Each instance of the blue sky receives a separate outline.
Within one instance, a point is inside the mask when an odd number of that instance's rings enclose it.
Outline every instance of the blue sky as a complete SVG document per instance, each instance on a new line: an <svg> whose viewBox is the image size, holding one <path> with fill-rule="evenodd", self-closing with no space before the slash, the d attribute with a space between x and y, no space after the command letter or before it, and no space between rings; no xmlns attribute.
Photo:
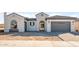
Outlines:
<svg viewBox="0 0 79 59"><path fill-rule="evenodd" d="M44 12L50 16L58 15L67 16L78 17L79 19L79 12ZM33 17L31 18L35 17L36 14L40 12L18 12L18 14L19 14L26 17L31 17L29 18ZM3 13L0 13L0 23L4 23L4 18ZM10 14L9 12L8 14Z"/></svg>

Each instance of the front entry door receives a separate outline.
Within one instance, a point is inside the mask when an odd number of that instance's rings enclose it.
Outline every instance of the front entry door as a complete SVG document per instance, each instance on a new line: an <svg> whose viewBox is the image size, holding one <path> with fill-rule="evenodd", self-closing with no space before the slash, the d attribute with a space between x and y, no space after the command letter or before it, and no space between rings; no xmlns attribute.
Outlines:
<svg viewBox="0 0 79 59"><path fill-rule="evenodd" d="M25 22L25 33L27 30L27 22Z"/></svg>
<svg viewBox="0 0 79 59"><path fill-rule="evenodd" d="M40 31L45 31L45 25L44 21L41 21L40 24Z"/></svg>

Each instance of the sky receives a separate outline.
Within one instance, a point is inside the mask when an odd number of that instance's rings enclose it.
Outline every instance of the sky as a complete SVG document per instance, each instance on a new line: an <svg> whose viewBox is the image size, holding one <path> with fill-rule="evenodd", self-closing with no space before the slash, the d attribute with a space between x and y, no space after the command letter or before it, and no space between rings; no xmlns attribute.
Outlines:
<svg viewBox="0 0 79 59"><path fill-rule="evenodd" d="M36 14L40 12L44 12L50 15L51 16L56 15L71 16L75 17L79 17L79 0L1 0L0 3L0 23L4 23L4 21L3 12L7 12L11 13L12 12L16 12L17 14L17 11L19 15L20 14L27 17L35 17L35 13Z"/></svg>
<svg viewBox="0 0 79 59"><path fill-rule="evenodd" d="M79 19L79 12L44 12L50 16L61 15L61 16L65 16L78 17ZM19 12L17 13L16 11L16 13L26 17L33 18L35 18L35 15L40 12ZM0 24L3 24L4 22L4 13L0 13ZM7 15L10 14L8 11Z"/></svg>

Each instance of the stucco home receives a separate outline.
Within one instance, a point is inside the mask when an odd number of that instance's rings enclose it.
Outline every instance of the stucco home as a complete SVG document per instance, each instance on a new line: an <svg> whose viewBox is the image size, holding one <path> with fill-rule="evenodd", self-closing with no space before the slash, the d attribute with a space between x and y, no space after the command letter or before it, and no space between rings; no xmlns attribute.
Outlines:
<svg viewBox="0 0 79 59"><path fill-rule="evenodd" d="M56 15L54 16L50 16L47 14L43 12L41 12L35 15L37 17L33 18L30 18L22 16L16 13L12 13L8 15L6 14L8 13L4 13L4 25L5 29L4 27L4 32L22 32L33 31L37 31L42 32L40 31L49 32L74 32L79 31L79 18L75 17L65 16Z"/></svg>

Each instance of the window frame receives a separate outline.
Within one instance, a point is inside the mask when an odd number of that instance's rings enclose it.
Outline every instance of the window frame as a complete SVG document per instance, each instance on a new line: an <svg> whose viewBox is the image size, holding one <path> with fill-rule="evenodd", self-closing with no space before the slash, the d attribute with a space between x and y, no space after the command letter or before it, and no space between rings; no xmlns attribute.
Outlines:
<svg viewBox="0 0 79 59"><path fill-rule="evenodd" d="M35 24L34 20L33 22L32 20L30 23L30 26L34 26Z"/></svg>

